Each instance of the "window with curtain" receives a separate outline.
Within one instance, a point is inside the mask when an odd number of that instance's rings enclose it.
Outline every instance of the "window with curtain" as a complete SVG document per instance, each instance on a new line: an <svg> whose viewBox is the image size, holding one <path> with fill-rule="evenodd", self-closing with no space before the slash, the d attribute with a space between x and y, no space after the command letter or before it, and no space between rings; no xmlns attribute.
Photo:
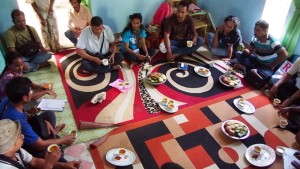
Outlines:
<svg viewBox="0 0 300 169"><path fill-rule="evenodd" d="M292 0L266 0L265 5L262 16L262 19L266 20L269 24L269 33L275 37L276 39L281 40L282 37L284 33L285 25L287 17L288 16Z"/></svg>

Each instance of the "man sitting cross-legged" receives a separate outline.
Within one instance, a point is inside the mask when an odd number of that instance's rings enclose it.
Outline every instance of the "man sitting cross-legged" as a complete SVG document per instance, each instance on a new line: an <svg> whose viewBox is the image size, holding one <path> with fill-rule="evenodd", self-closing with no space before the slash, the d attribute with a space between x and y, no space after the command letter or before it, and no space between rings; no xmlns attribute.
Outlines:
<svg viewBox="0 0 300 169"><path fill-rule="evenodd" d="M74 169L80 167L81 162L75 162L75 161L64 163L57 162L61 155L61 150L57 149L53 152L47 153L45 159L39 158L34 157L25 150L21 148L24 141L24 136L21 132L21 125L19 121L12 121L7 119L0 120L0 131L1 135L0 140L0 169L16 169L20 168L27 169L31 168L48 169L56 168L63 169Z"/></svg>
<svg viewBox="0 0 300 169"><path fill-rule="evenodd" d="M106 73L111 71L120 69L122 67L119 65L123 60L123 55L119 53L116 53L116 46L114 40L115 40L114 35L111 30L107 25L103 25L102 18L96 16L91 19L91 26L87 26L81 33L78 41L76 47L76 53L83 58L81 62L81 65L84 71L85 72L102 73Z"/></svg>
<svg viewBox="0 0 300 169"><path fill-rule="evenodd" d="M63 144L70 145L74 142L74 137L69 135L61 138L57 138L56 134L65 126L61 125L56 126L56 117L53 111L46 111L38 115L43 119L46 124L48 131L51 135L51 138L46 140L41 139L32 128L32 126L28 123L27 118L31 118L23 111L24 104L28 103L31 99L32 93L31 86L32 82L28 78L24 77L18 77L13 79L7 84L6 89L7 98L9 99L9 102L7 103L5 111L3 113L2 119L10 119L14 121L19 120L21 124L21 130L24 137L24 148L31 153L34 157L44 157L45 151L49 145L53 144L57 144L59 145ZM63 157L59 160L65 163L65 159ZM1 100L1 103L5 103L5 100ZM1 110L3 110L3 104L1 104Z"/></svg>
<svg viewBox="0 0 300 169"><path fill-rule="evenodd" d="M37 71L39 68L48 66L52 65L46 60L48 60L52 57L51 53L47 52L45 48L44 48L38 35L34 27L26 25L26 23L25 16L23 12L17 9L16 9L12 11L11 15L14 26L8 29L6 43L7 41L7 47L10 52L21 51L21 48L30 41L35 41L37 44L39 49L38 50L35 54L31 56L26 56L23 51L23 60L25 63L23 71L26 72ZM31 38L31 34L32 36L34 38Z"/></svg>
<svg viewBox="0 0 300 169"><path fill-rule="evenodd" d="M167 18L164 27L165 25L164 36L164 41L167 51L167 60L170 61L174 61L174 59L183 55L186 55L191 54L197 50L202 44L203 46L203 39L200 39L197 34L194 21L192 17L188 15L189 4L185 1L181 1L178 5L176 14L174 14ZM187 41L192 41L192 43L191 47L187 47Z"/></svg>
<svg viewBox="0 0 300 169"><path fill-rule="evenodd" d="M272 36L268 34L268 29L269 25L265 20L260 20L255 23L254 32L254 36L250 44L250 48L244 50L242 54L237 54L236 56L238 63L234 65L234 68L242 70L245 72L252 71L254 74L262 79L266 79L270 78L276 69L287 57L287 53L284 47L280 43L279 41L275 40ZM231 60L232 64L236 62L236 60Z"/></svg>

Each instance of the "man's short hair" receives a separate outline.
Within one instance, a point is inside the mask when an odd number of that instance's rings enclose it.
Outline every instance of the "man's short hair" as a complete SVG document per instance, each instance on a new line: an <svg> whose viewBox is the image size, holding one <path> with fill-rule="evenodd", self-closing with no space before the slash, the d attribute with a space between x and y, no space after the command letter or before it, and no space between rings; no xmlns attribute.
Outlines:
<svg viewBox="0 0 300 169"><path fill-rule="evenodd" d="M20 58L22 58L22 55L18 52L8 52L5 56L5 60L7 65L11 65L15 59Z"/></svg>
<svg viewBox="0 0 300 169"><path fill-rule="evenodd" d="M77 0L77 4L78 2L80 4L82 0ZM69 0L70 4L72 1L73 0Z"/></svg>
<svg viewBox="0 0 300 169"><path fill-rule="evenodd" d="M30 79L26 77L18 77L13 79L7 84L6 89L6 94L11 103L19 103L21 100L22 102L23 96L24 96L28 95L30 91L32 83Z"/></svg>
<svg viewBox="0 0 300 169"><path fill-rule="evenodd" d="M97 26L97 27L103 24L101 17L97 16L93 16L95 17L92 17L91 21L91 25L93 26Z"/></svg>
<svg viewBox="0 0 300 169"><path fill-rule="evenodd" d="M239 19L238 18L238 17L231 15L227 16L224 20L224 24L225 23L228 21L232 21L234 24L234 29L237 29L240 23Z"/></svg>
<svg viewBox="0 0 300 169"><path fill-rule="evenodd" d="M255 26L259 26L264 30L268 30L269 26L269 23L267 21L263 20L258 20L255 24Z"/></svg>
<svg viewBox="0 0 300 169"><path fill-rule="evenodd" d="M17 16L23 15L24 17L24 13L18 9L14 9L11 13L11 17L13 21Z"/></svg>
<svg viewBox="0 0 300 169"><path fill-rule="evenodd" d="M179 6L186 7L188 11L189 7L189 3L185 1L181 1L178 5L177 8L179 8Z"/></svg>

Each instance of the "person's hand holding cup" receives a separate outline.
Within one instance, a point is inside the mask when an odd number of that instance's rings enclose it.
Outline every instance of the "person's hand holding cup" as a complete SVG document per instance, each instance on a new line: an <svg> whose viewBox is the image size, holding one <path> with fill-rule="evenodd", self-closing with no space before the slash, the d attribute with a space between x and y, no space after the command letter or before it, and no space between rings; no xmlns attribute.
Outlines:
<svg viewBox="0 0 300 169"><path fill-rule="evenodd" d="M187 47L192 47L193 45L193 41L187 41Z"/></svg>
<svg viewBox="0 0 300 169"><path fill-rule="evenodd" d="M109 64L109 60L107 59L102 59L102 63L104 66L108 66Z"/></svg>

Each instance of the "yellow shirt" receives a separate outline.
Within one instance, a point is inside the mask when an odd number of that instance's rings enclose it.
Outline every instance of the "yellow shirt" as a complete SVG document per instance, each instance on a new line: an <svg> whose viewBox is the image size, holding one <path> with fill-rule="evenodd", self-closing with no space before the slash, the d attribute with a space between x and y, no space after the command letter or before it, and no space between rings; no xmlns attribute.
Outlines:
<svg viewBox="0 0 300 169"><path fill-rule="evenodd" d="M78 27L76 28L80 28L80 30L83 30L87 25L88 27L88 23L90 23L92 16L90 11L89 8L81 4L80 5L80 9L78 13L71 7L68 13L69 17L69 26L71 26L73 28Z"/></svg>

